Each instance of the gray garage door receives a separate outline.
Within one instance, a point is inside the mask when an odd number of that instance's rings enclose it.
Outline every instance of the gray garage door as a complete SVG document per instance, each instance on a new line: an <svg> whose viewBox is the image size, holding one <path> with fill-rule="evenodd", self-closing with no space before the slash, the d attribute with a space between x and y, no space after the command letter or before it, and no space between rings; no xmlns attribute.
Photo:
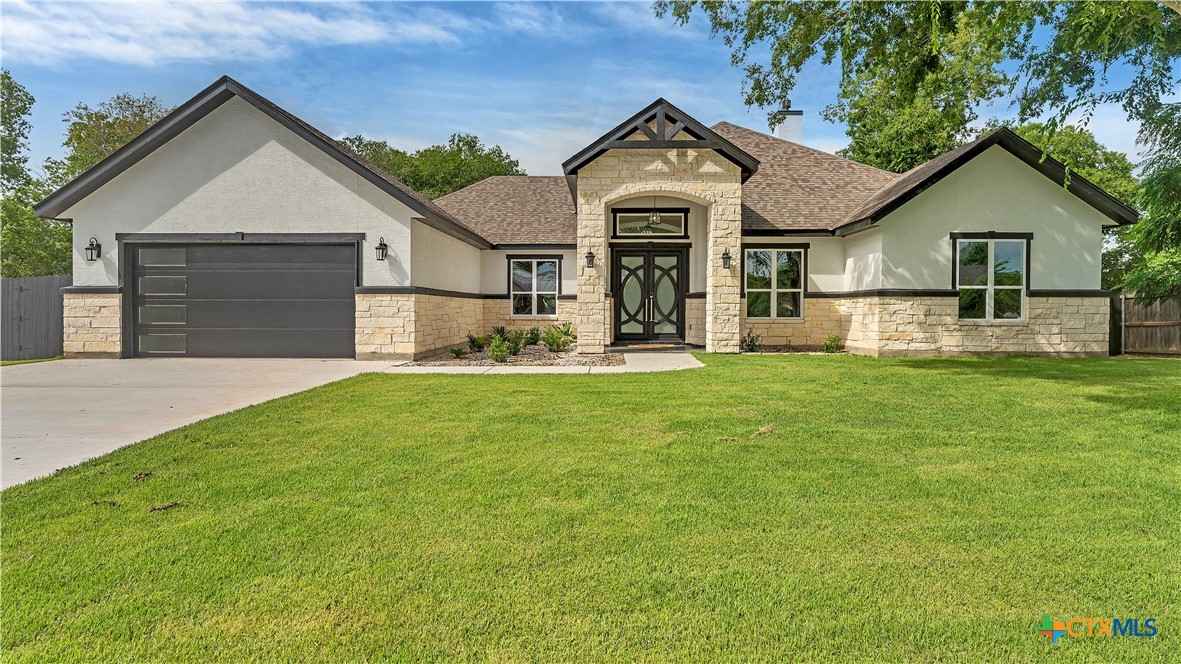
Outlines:
<svg viewBox="0 0 1181 664"><path fill-rule="evenodd" d="M356 274L356 245L154 245L132 246L134 354L140 356L254 357L353 357L355 320L354 289Z"/></svg>

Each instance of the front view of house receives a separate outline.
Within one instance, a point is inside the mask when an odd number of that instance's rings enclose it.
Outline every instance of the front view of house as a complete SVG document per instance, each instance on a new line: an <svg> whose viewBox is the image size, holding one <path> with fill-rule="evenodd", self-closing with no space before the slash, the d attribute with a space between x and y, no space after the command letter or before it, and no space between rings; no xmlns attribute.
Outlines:
<svg viewBox="0 0 1181 664"><path fill-rule="evenodd" d="M579 353L601 353L614 346L655 341L701 346L709 352L736 352L750 330L769 348L815 349L835 333L850 352L877 356L970 353L1107 354L1109 334L1108 293L1100 289L1103 228L1135 222L1138 213L1078 176L1067 177L1063 166L1003 128L899 176L725 122L708 127L660 99L567 160L560 177L493 177L432 202L238 82L223 77L106 160L36 206L38 216L72 220L74 241L74 286L65 290L65 352L72 357L166 356L419 358L464 344L467 334L571 321L577 329Z"/></svg>

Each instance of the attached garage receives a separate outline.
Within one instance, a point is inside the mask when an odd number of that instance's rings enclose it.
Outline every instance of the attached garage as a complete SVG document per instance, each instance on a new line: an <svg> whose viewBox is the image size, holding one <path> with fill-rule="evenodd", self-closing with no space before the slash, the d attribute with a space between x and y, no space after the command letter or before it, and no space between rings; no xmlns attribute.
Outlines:
<svg viewBox="0 0 1181 664"><path fill-rule="evenodd" d="M354 290L358 280L358 244L210 243L127 243L125 265L129 271L123 283L131 285L125 321L132 331L126 338L125 354L136 356L245 357L303 357L352 358L354 354L355 311Z"/></svg>

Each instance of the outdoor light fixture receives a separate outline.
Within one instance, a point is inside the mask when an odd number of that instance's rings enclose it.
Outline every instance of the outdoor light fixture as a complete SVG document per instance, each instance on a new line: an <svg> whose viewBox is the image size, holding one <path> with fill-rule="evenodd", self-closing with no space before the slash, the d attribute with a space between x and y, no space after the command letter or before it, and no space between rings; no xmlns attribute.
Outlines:
<svg viewBox="0 0 1181 664"><path fill-rule="evenodd" d="M644 232L649 233L653 232L653 229L660 224L660 214L656 207L656 197L653 195L653 206L650 212L648 224L644 227Z"/></svg>
<svg viewBox="0 0 1181 664"><path fill-rule="evenodd" d="M728 270L731 266L732 261L732 257L727 247L721 256L723 268Z"/></svg>
<svg viewBox="0 0 1181 664"><path fill-rule="evenodd" d="M89 262L93 262L101 257L101 245L94 236L89 239L89 244L85 247L86 259Z"/></svg>
<svg viewBox="0 0 1181 664"><path fill-rule="evenodd" d="M588 250L584 257L586 262L586 268L593 268L595 261L595 255L592 250Z"/></svg>
<svg viewBox="0 0 1181 664"><path fill-rule="evenodd" d="M382 236L376 246L376 259L379 261L385 261L388 253L388 246L385 242Z"/></svg>

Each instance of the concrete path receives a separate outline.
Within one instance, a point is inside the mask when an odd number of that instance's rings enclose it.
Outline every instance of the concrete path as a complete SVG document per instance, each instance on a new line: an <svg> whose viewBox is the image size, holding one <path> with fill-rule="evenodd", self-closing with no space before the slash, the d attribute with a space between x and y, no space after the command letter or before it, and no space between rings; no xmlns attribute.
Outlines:
<svg viewBox="0 0 1181 664"><path fill-rule="evenodd" d="M350 360L214 359L179 358L122 360L61 360L0 368L0 486L5 488L113 451L120 447L202 419L368 371L379 371L390 366L389 362L358 362Z"/></svg>
<svg viewBox="0 0 1181 664"><path fill-rule="evenodd" d="M389 362L361 362L349 360L275 359L213 359L61 360L0 368L0 487L6 488L101 455L127 445L202 419L366 372L491 374L612 373L662 371L701 367L701 363L688 353L626 353L626 365L603 367L411 367Z"/></svg>

